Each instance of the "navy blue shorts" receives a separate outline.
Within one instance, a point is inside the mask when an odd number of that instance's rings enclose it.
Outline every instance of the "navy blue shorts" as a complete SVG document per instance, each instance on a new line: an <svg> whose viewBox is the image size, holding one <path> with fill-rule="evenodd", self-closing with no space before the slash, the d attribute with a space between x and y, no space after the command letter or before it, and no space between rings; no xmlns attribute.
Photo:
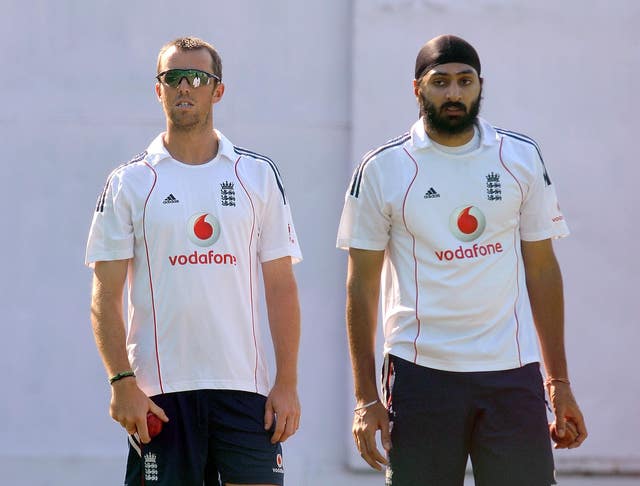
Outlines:
<svg viewBox="0 0 640 486"><path fill-rule="evenodd" d="M155 485L172 486L208 486L229 483L283 485L284 477L281 443L271 444L270 440L275 426L269 431L264 431L264 414L266 398L260 394L231 390L196 390L152 396L152 400L165 411L170 420L149 444L142 444L133 436L129 436L129 450L125 486Z"/></svg>
<svg viewBox="0 0 640 486"><path fill-rule="evenodd" d="M471 458L476 486L548 486L555 483L553 458L547 421L544 390L538 363L532 363L516 369L488 372L449 372L420 366L391 355L385 362L383 374L387 405L391 423L391 447L386 486L416 486L420 485L463 486L467 459Z"/></svg>

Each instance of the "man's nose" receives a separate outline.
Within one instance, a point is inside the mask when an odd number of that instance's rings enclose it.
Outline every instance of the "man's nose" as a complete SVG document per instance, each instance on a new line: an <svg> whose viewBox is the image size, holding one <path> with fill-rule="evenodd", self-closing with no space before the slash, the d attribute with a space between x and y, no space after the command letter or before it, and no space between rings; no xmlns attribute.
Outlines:
<svg viewBox="0 0 640 486"><path fill-rule="evenodd" d="M190 88L191 87L186 76L183 76L180 80L177 87L179 91L188 91Z"/></svg>
<svg viewBox="0 0 640 486"><path fill-rule="evenodd" d="M455 83L451 83L451 84L448 88L447 93L446 95L448 100L453 101L460 101L461 99L461 95L462 93L460 87Z"/></svg>

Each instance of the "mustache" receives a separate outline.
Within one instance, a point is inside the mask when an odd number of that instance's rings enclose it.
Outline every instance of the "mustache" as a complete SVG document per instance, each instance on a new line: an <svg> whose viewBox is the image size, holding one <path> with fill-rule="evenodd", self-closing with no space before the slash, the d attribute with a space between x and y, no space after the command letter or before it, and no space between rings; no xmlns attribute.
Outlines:
<svg viewBox="0 0 640 486"><path fill-rule="evenodd" d="M459 102L446 102L441 105L440 111L441 110L442 111L448 108L453 108L462 110L466 112L467 111L467 107L463 104Z"/></svg>

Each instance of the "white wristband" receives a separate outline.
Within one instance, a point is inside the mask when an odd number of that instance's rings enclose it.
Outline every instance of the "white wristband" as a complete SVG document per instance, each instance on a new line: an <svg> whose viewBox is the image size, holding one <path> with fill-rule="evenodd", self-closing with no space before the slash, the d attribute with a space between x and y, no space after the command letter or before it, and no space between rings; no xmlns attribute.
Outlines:
<svg viewBox="0 0 640 486"><path fill-rule="evenodd" d="M361 406L354 408L354 412L358 412L359 411L364 410L374 405L380 401L377 399Z"/></svg>

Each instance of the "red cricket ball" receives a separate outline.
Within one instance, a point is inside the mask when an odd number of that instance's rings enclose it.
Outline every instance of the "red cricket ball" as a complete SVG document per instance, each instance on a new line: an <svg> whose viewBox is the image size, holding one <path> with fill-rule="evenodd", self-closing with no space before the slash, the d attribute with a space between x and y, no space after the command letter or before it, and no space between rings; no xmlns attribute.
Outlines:
<svg viewBox="0 0 640 486"><path fill-rule="evenodd" d="M149 436L152 438L156 437L162 430L163 424L162 420L155 415L151 412L148 412L147 417L147 425Z"/></svg>

